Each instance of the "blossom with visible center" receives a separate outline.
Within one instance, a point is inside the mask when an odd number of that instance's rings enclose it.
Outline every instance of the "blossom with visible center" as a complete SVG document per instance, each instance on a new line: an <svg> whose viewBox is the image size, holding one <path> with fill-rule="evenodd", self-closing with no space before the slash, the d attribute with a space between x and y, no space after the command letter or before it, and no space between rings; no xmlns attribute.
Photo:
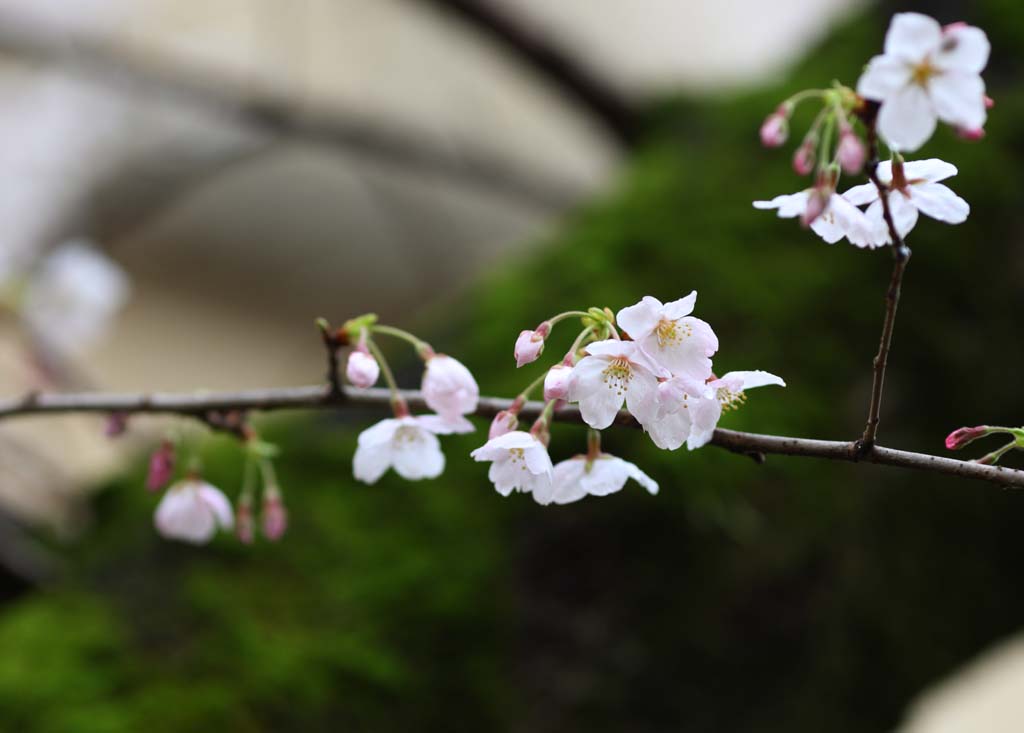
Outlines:
<svg viewBox="0 0 1024 733"><path fill-rule="evenodd" d="M170 487L157 507L154 519L155 527L162 536L194 544L207 543L219 529L230 530L233 526L234 517L230 501L221 491L210 484L197 478L188 478Z"/></svg>
<svg viewBox="0 0 1024 733"><path fill-rule="evenodd" d="M349 354L346 364L346 377L351 384L359 388L368 388L373 386L378 380L380 373L380 367L373 355L369 353L364 335L355 349Z"/></svg>
<svg viewBox="0 0 1024 733"><path fill-rule="evenodd" d="M473 430L472 425L462 416L476 411L479 397L479 388L470 371L458 360L443 354L436 354L428 358L422 382L422 391L426 404L444 420L462 429Z"/></svg>
<svg viewBox="0 0 1024 733"><path fill-rule="evenodd" d="M461 427L450 423L436 415L404 416L384 419L359 434L353 464L353 473L355 478L368 484L376 483L389 468L393 468L398 475L409 480L416 480L438 477L443 471L446 462L437 436L468 431Z"/></svg>
<svg viewBox="0 0 1024 733"><path fill-rule="evenodd" d="M920 212L937 220L952 224L959 224L966 220L970 210L969 205L946 186L938 182L957 174L956 167L937 158L895 164L887 160L878 164L876 171L879 180L889 188L888 197L889 206L895 227L901 238L905 237L915 226ZM875 233L876 240L882 243L891 243L891 237L884 216L884 211L877 187L872 182L851 188L843 194L843 198L852 204L859 206L869 204L866 215Z"/></svg>
<svg viewBox="0 0 1024 733"><path fill-rule="evenodd" d="M845 236L854 246L871 248L882 245L876 232L863 212L841 196L832 191L825 195L816 186L793 194L777 196L769 201L753 201L754 207L761 210L778 209L778 217L783 218L805 217L809 222L810 228L829 244L834 244ZM821 213L812 217L806 216L808 211L823 195L825 201L821 206Z"/></svg>
<svg viewBox="0 0 1024 733"><path fill-rule="evenodd" d="M634 464L612 455L602 453L591 459L582 455L557 463L553 469L553 478L549 491L544 492L537 490L533 491L534 498L538 503L546 505L550 503L565 504L577 501L589 495L596 496L605 496L621 490L628 479L632 478L653 495L659 491L658 484Z"/></svg>
<svg viewBox="0 0 1024 733"><path fill-rule="evenodd" d="M514 489L524 493L539 492L543 495L550 493L553 467L545 444L533 434L518 430L506 433L490 440L484 445L471 452L471 456L477 461L491 461L488 477L500 495L509 496Z"/></svg>
<svg viewBox="0 0 1024 733"><path fill-rule="evenodd" d="M643 350L636 341L624 341L610 339L590 344L585 348L587 355L575 365L570 379L568 401L578 403L582 419L593 428L600 430L611 425L624 402L632 414L642 423L651 415L654 402L651 396L656 393L658 376L669 376Z"/></svg>
<svg viewBox="0 0 1024 733"><path fill-rule="evenodd" d="M85 240L76 240L61 246L46 258L28 281L20 307L21 315L31 331L52 347L64 352L74 352L86 347L101 337L117 311L127 299L129 287L127 277L121 268Z"/></svg>
<svg viewBox="0 0 1024 733"><path fill-rule="evenodd" d="M726 373L722 378L713 380L707 383L707 391L688 407L692 426L686 442L688 449L693 450L706 444L712 437L723 411L738 409L746 400L745 390L768 385L787 386L780 377L764 371L738 371Z"/></svg>
<svg viewBox="0 0 1024 733"><path fill-rule="evenodd" d="M672 374L685 374L697 379L706 379L711 373L711 358L719 348L718 339L708 323L691 315L698 294L694 291L685 297L665 304L651 296L646 296L637 304L621 309L617 315L617 322L653 361Z"/></svg>
<svg viewBox="0 0 1024 733"><path fill-rule="evenodd" d="M873 57L858 82L857 91L861 96L881 103L876 123L878 131L894 150L915 151L932 136L938 119L964 130L981 130L986 120L985 84L979 75L988 62L990 45L985 33L977 28L961 23L943 27L934 19L918 13L899 13L894 16L885 38L884 54Z"/></svg>

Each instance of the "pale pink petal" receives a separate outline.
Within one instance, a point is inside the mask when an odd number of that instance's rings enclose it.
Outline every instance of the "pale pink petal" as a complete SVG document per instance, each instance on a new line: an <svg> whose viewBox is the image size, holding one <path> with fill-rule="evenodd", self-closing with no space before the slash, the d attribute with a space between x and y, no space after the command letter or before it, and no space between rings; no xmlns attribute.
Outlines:
<svg viewBox="0 0 1024 733"><path fill-rule="evenodd" d="M636 343L631 341L623 341L616 339L608 339L589 344L585 347L585 351L590 355L616 357L622 356L630 358L637 349ZM640 338L635 335L634 338Z"/></svg>
<svg viewBox="0 0 1024 733"><path fill-rule="evenodd" d="M233 527L234 519L234 511L229 499L216 487L204 482L196 488L198 497L209 509L220 528L229 530Z"/></svg>
<svg viewBox="0 0 1024 733"><path fill-rule="evenodd" d="M955 165L936 158L904 162L904 173L907 181L925 180L931 182L937 182L956 175L958 171ZM888 183L891 178L891 163L886 162L889 167L890 175L884 182Z"/></svg>
<svg viewBox="0 0 1024 733"><path fill-rule="evenodd" d="M508 451L519 448L524 449L531 447L537 443L536 438L524 431L517 430L509 432L490 440L484 445L471 452L471 457L478 461L491 461L507 455Z"/></svg>
<svg viewBox="0 0 1024 733"><path fill-rule="evenodd" d="M588 394L585 398L579 400L578 404L582 418L590 427L600 430L610 426L621 408L625 399L625 395L609 387L605 387Z"/></svg>
<svg viewBox="0 0 1024 733"><path fill-rule="evenodd" d="M721 417L722 409L721 404L717 398L697 400L689 409L692 424L690 434L687 440L687 446L690 451L703 446L710 440Z"/></svg>
<svg viewBox="0 0 1024 733"><path fill-rule="evenodd" d="M852 187L842 194L842 198L857 206L867 205L878 199L879 195L877 186L873 183L867 183Z"/></svg>
<svg viewBox="0 0 1024 733"><path fill-rule="evenodd" d="M594 460L588 473L584 473L581 482L587 494L595 496L607 496L622 489L628 477L628 473L623 465L621 459L611 456L601 456Z"/></svg>
<svg viewBox="0 0 1024 733"><path fill-rule="evenodd" d="M418 480L426 478L434 478L442 474L445 464L445 456L441 450L438 438L432 433L425 430L414 428L409 428L407 433L402 435L399 444L395 446L393 454L393 465L395 472L407 480Z"/></svg>
<svg viewBox="0 0 1024 733"><path fill-rule="evenodd" d="M885 54L898 57L907 61L916 62L921 60L938 48L942 40L942 28L934 18L918 13L897 13L893 18L886 35L884 46Z"/></svg>
<svg viewBox="0 0 1024 733"><path fill-rule="evenodd" d="M616 316L617 324L634 339L639 340L655 328L661 316L662 302L651 296L644 296L638 304L621 309ZM601 353L593 351L588 349L588 353Z"/></svg>
<svg viewBox="0 0 1024 733"><path fill-rule="evenodd" d="M395 432L402 424L400 420L392 418L388 418L380 421L374 425L360 433L357 439L358 446L365 446L369 447L382 445L390 442Z"/></svg>
<svg viewBox="0 0 1024 733"><path fill-rule="evenodd" d="M208 542L216 532L216 519L209 507L199 499L194 486L186 484L168 489L157 508L154 518L154 524L159 533L166 538L180 540L194 544L202 544Z"/></svg>
<svg viewBox="0 0 1024 733"><path fill-rule="evenodd" d="M383 475L391 465L391 445L389 443L382 445L358 445L353 461L353 474L356 479L368 484L376 483Z"/></svg>
<svg viewBox="0 0 1024 733"><path fill-rule="evenodd" d="M926 91L918 85L909 85L884 99L878 114L877 126L880 133L892 148L905 151L915 151L930 138L936 128L936 112Z"/></svg>
<svg viewBox="0 0 1024 733"><path fill-rule="evenodd" d="M575 457L556 464L553 469L552 490L552 500L558 504L565 504L577 501L585 497L586 492L581 480L586 469L586 460L582 457Z"/></svg>
<svg viewBox="0 0 1024 733"><path fill-rule="evenodd" d="M650 436L656 446L665 450L676 450L686 442L691 430L691 422L690 411L688 407L669 414L665 414L643 424L644 429Z"/></svg>
<svg viewBox="0 0 1024 733"><path fill-rule="evenodd" d="M524 451L524 459L528 470L535 475L550 474L552 470L552 463L548 451L539 441L535 441L534 445Z"/></svg>
<svg viewBox="0 0 1024 733"><path fill-rule="evenodd" d="M922 183L910 187L911 199L914 205L923 213L937 220L952 224L958 224L965 221L970 211L968 203L957 195L945 185L937 183Z"/></svg>
<svg viewBox="0 0 1024 733"><path fill-rule="evenodd" d="M658 382L652 374L638 370L634 370L633 379L629 382L625 396L626 406L630 413L641 423L653 419L657 413L658 403L657 398Z"/></svg>
<svg viewBox="0 0 1024 733"><path fill-rule="evenodd" d="M987 117L985 105L985 84L978 74L947 72L936 76L930 81L929 88L935 111L940 119L951 125L971 130L983 127Z"/></svg>
<svg viewBox="0 0 1024 733"><path fill-rule="evenodd" d="M939 52L935 58L936 65L945 70L955 70L978 74L985 68L990 55L990 43L985 33L977 27L965 25L958 25L944 29L943 38Z"/></svg>
<svg viewBox="0 0 1024 733"><path fill-rule="evenodd" d="M507 460L496 460L490 467L488 473L489 480L495 485L495 489L503 496L509 496L513 490L520 486L523 478L523 472L521 467Z"/></svg>
<svg viewBox="0 0 1024 733"><path fill-rule="evenodd" d="M659 485L645 473L632 463L621 459L615 459L619 460L625 469L629 477L638 483L652 495L656 495L659 490Z"/></svg>
<svg viewBox="0 0 1024 733"><path fill-rule="evenodd" d="M662 309L662 317L669 320L677 320L689 315L694 309L697 296L697 291L694 290L688 295L680 299L666 303Z"/></svg>
<svg viewBox="0 0 1024 733"><path fill-rule="evenodd" d="M448 420L438 415L421 415L413 417L414 423L426 430L438 435L461 434L471 433L475 431L475 426L467 419L461 416Z"/></svg>
<svg viewBox="0 0 1024 733"><path fill-rule="evenodd" d="M872 58L859 80L857 86L857 93L866 98L877 101L882 101L911 82L912 68L906 61L892 56L880 55Z"/></svg>
<svg viewBox="0 0 1024 733"><path fill-rule="evenodd" d="M458 360L443 354L437 354L427 361L422 382L422 390L426 405L447 420L455 422L461 415L475 412L480 389L470 371Z"/></svg>

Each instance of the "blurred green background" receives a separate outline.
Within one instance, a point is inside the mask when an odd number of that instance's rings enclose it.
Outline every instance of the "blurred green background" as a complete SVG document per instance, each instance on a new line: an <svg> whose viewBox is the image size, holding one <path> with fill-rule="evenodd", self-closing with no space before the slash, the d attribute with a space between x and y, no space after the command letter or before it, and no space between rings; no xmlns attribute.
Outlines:
<svg viewBox="0 0 1024 733"><path fill-rule="evenodd" d="M350 479L355 435L380 414L349 412L262 420L265 434L283 448L279 468L293 523L283 543L244 548L228 536L199 550L159 540L150 526L155 498L142 490L142 463L97 496L95 529L65 552L71 569L51 586L13 596L0 613L0 717L4 731L213 730L850 731L885 730L897 726L912 697L989 645L1021 629L1024 496L989 485L876 467L771 457L764 467L717 449L661 453L638 432L610 431L604 448L639 463L663 488L654 499L632 484L616 496L563 507L538 507L526 496L498 497L468 454L484 434L444 440L449 467L439 480L409 484L390 475L371 488ZM648 132L614 193L576 213L555 238L492 274L457 305L408 324L471 367L486 394L512 394L541 367L512 369L514 335L556 311L597 304L619 309L650 293L667 301L698 289L698 315L712 322L722 342L715 370L764 369L783 375L789 388L758 390L725 427L839 439L853 438L863 427L890 255L823 243L794 224L750 208L749 201L799 189L788 154L759 148L756 129L767 111L792 91L838 79L853 84L864 61L879 50L890 7L849 22L776 87L728 99L669 99L648 112ZM967 20L988 30L995 52L985 79L996 102L984 142L970 145L943 128L919 155L951 160L961 171L949 184L973 206L968 223L953 228L923 218L908 241L915 252L906 279L886 388L880 437L883 444L942 454L945 433L963 424L1020 424L1024 250L1019 168L1024 161L1024 93L1019 82L1024 10L1007 0L972 3ZM230 440L217 438L205 446L207 478L233 493L241 475L241 453ZM584 431L565 425L553 431L555 458L583 450ZM418 381L415 362L400 365L407 385ZM572 337L557 329L549 355ZM931 3L928 8L944 19L953 4Z"/></svg>

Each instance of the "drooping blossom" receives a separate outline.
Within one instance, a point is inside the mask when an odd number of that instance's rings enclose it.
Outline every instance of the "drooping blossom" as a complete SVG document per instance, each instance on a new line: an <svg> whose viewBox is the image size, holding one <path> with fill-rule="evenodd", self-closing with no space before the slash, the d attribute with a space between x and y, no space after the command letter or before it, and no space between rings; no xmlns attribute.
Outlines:
<svg viewBox="0 0 1024 733"><path fill-rule="evenodd" d="M543 495L550 493L553 469L546 445L533 434L522 431L513 431L490 440L484 445L471 452L470 456L479 462L490 461L491 465L487 475L500 495L507 496L514 490L526 493L539 492Z"/></svg>
<svg viewBox="0 0 1024 733"><path fill-rule="evenodd" d="M571 375L568 395L569 401L578 403L582 419L593 428L600 430L611 425L624 402L628 410L642 423L651 415L654 403L651 397L657 390L658 376L669 376L643 350L636 341L624 341L611 339L590 344L585 349L587 355L576 364Z"/></svg>
<svg viewBox="0 0 1024 733"><path fill-rule="evenodd" d="M554 400L564 400L568 398L570 383L573 371L573 367L563 363L552 366L547 373L544 380L543 396L545 403Z"/></svg>
<svg viewBox="0 0 1024 733"><path fill-rule="evenodd" d="M354 478L369 484L376 483L390 467L399 475L410 480L417 480L437 477L443 472L445 461L437 435L460 431L437 415L406 416L385 419L361 432L357 440L357 448L353 463Z"/></svg>
<svg viewBox="0 0 1024 733"><path fill-rule="evenodd" d="M943 27L934 19L918 13L899 13L894 16L885 38L884 53L873 58L858 82L857 91L861 96L881 103L877 120L877 130L894 150L915 151L930 138L939 119L959 129L980 131L986 120L985 86L980 74L988 62L990 45L985 33L978 28L961 23Z"/></svg>
<svg viewBox="0 0 1024 733"><path fill-rule="evenodd" d="M657 446L672 451L685 443L690 450L702 447L710 440L724 410L738 409L746 400L745 390L766 385L785 386L784 380L777 376L760 370L729 372L721 378L714 378L702 386L676 379L663 383L659 391L660 408L655 417L643 426Z"/></svg>
<svg viewBox="0 0 1024 733"><path fill-rule="evenodd" d="M63 245L43 260L38 269L29 276L20 308L22 317L30 330L52 347L64 352L76 352L92 344L104 333L118 309L124 304L128 294L128 280L121 268L85 240L76 240Z"/></svg>
<svg viewBox="0 0 1024 733"><path fill-rule="evenodd" d="M830 245L845 237L850 243L863 248L872 248L883 244L865 214L847 200L833 191L823 196L816 186L793 194L780 195L770 200L753 202L754 207L761 210L778 209L779 218L789 218L802 217L810 221L809 227ZM808 216L808 210L816 203L820 204L820 213L815 216Z"/></svg>
<svg viewBox="0 0 1024 733"><path fill-rule="evenodd" d="M541 504L565 504L577 501L587 496L605 496L621 490L628 479L632 478L653 495L659 491L658 484L634 464L614 456L602 453L593 459L580 455L556 464L553 469L553 478L549 491L534 490L533 494L536 501Z"/></svg>
<svg viewBox="0 0 1024 733"><path fill-rule="evenodd" d="M359 388L368 388L376 384L380 374L380 367L376 358L369 352L364 335L357 346L349 354L346 364L346 377L351 384Z"/></svg>
<svg viewBox="0 0 1024 733"><path fill-rule="evenodd" d="M428 358L422 382L422 390L426 404L448 423L472 429L472 425L462 416L476 411L479 397L479 388L470 371L458 360L443 354L436 354Z"/></svg>
<svg viewBox="0 0 1024 733"><path fill-rule="evenodd" d="M897 231L904 238L917 223L919 212L938 220L952 224L959 224L966 220L970 210L969 204L940 182L957 174L956 167L937 158L896 164L886 161L879 163L876 172L880 181L890 188L888 195L889 208ZM852 187L843 194L843 198L852 204L859 206L869 204L866 216L875 233L875 239L883 244L892 243L877 187L872 183Z"/></svg>
<svg viewBox="0 0 1024 733"><path fill-rule="evenodd" d="M514 356L517 368L536 361L543 352L546 338L550 331L550 326L547 321L534 330L524 330L519 334L514 347Z"/></svg>
<svg viewBox="0 0 1024 733"><path fill-rule="evenodd" d="M719 348L718 339L708 323L691 315L698 294L694 291L685 297L665 304L651 296L646 296L637 304L621 309L617 315L617 322L653 361L672 374L685 374L696 379L706 379L711 373L711 358Z"/></svg>
<svg viewBox="0 0 1024 733"><path fill-rule="evenodd" d="M218 529L231 530L234 518L230 501L221 491L210 484L197 478L188 478L170 487L161 500L156 510L154 522L159 533L166 538L175 539L194 544L208 543Z"/></svg>

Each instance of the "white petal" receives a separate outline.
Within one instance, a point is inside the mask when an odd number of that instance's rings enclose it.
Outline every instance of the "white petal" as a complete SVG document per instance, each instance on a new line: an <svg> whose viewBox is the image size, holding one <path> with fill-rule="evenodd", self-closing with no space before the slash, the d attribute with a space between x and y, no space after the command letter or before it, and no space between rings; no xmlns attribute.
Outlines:
<svg viewBox="0 0 1024 733"><path fill-rule="evenodd" d="M461 434L467 434L475 431L475 427L469 420L462 416L458 416L453 419L447 419L438 415L420 415L413 418L418 426L433 433L438 435Z"/></svg>
<svg viewBox="0 0 1024 733"><path fill-rule="evenodd" d="M936 65L943 69L956 70L978 74L985 68L990 55L990 43L985 33L977 27L956 25L944 31L940 50L935 59Z"/></svg>
<svg viewBox="0 0 1024 733"><path fill-rule="evenodd" d="M925 180L931 182L937 182L956 175L958 171L955 165L935 158L912 161L904 163L904 174L908 181ZM885 162L889 167L889 176L884 182L889 183L891 179L891 163Z"/></svg>
<svg viewBox="0 0 1024 733"><path fill-rule="evenodd" d="M936 126L936 114L930 98L924 89L917 85L909 85L886 98L879 111L877 125L880 133L892 148L904 151L915 151L930 138Z"/></svg>
<svg viewBox="0 0 1024 733"><path fill-rule="evenodd" d="M205 482L196 489L199 499L208 507L221 529L232 529L234 521L234 512L230 501L222 491Z"/></svg>
<svg viewBox="0 0 1024 733"><path fill-rule="evenodd" d="M618 458L624 466L630 478L638 483L652 495L656 495L659 490L659 485L645 473L632 463Z"/></svg>
<svg viewBox="0 0 1024 733"><path fill-rule="evenodd" d="M689 408L690 416L692 423L690 435L687 442L691 450L696 446L690 444L699 441L699 445L703 445L710 437L721 418L722 410L721 404L717 398L696 400ZM701 441L701 436L708 436Z"/></svg>
<svg viewBox="0 0 1024 733"><path fill-rule="evenodd" d="M945 185L938 183L925 183L911 186L910 190L912 203L923 213L937 220L952 224L958 224L965 221L970 211L968 203L957 195Z"/></svg>
<svg viewBox="0 0 1024 733"><path fill-rule="evenodd" d="M589 472L584 473L581 482L587 494L595 496L606 496L621 490L628 478L628 473L620 459L610 456L602 456L593 461Z"/></svg>
<svg viewBox="0 0 1024 733"><path fill-rule="evenodd" d="M919 61L938 48L942 40L942 29L939 23L931 17L918 13L898 13L893 17L885 38L884 50L886 55L892 55L913 62Z"/></svg>
<svg viewBox="0 0 1024 733"><path fill-rule="evenodd" d="M502 435L490 440L484 445L472 451L470 455L477 461L492 461L506 456L509 450L518 448L525 449L532 447L537 443L536 438L524 431L517 430Z"/></svg>
<svg viewBox="0 0 1024 733"><path fill-rule="evenodd" d="M782 378L762 370L755 370L751 371L735 371L727 373L722 379L724 380L733 379L737 379L741 385L740 389L744 390L764 386L772 385L785 387L786 385Z"/></svg>
<svg viewBox="0 0 1024 733"><path fill-rule="evenodd" d="M877 247L879 245L891 244L891 239L887 225L884 219L883 205L880 199L870 205L865 213L872 231L873 237Z"/></svg>
<svg viewBox="0 0 1024 733"><path fill-rule="evenodd" d="M357 439L357 445L369 447L378 446L390 443L390 442L396 431L403 423L398 419L390 418L381 421L361 432Z"/></svg>
<svg viewBox="0 0 1024 733"><path fill-rule="evenodd" d="M929 91L938 117L948 124L968 129L977 129L983 127L987 117L985 105L985 86L980 76L975 74L956 72L947 72L933 77L929 84Z"/></svg>
<svg viewBox="0 0 1024 733"><path fill-rule="evenodd" d="M662 302L651 296L644 296L640 302L634 305L621 309L616 316L617 324L634 339L639 340L655 328L661 316ZM601 353L592 351L588 349L588 353Z"/></svg>
<svg viewBox="0 0 1024 733"><path fill-rule="evenodd" d="M881 101L887 98L911 82L912 68L906 61L892 56L880 55L872 58L857 84L857 93L866 98L877 101Z"/></svg>
<svg viewBox="0 0 1024 733"><path fill-rule="evenodd" d="M522 467L508 460L500 459L491 464L488 474L488 478L494 485L499 494L506 497L510 495L515 488L517 488L522 480Z"/></svg>
<svg viewBox="0 0 1024 733"><path fill-rule="evenodd" d="M680 299L666 303L662 309L662 317L671 320L677 320L689 315L694 309L697 296L697 291L694 290L688 295Z"/></svg>
<svg viewBox="0 0 1024 733"><path fill-rule="evenodd" d="M216 530L216 521L213 513L207 505L200 500L194 487L187 484L173 487L166 492L157 508L154 518L155 525L159 533L166 538L176 539L196 544L203 544L212 538Z"/></svg>
<svg viewBox="0 0 1024 733"><path fill-rule="evenodd" d="M418 480L426 478L435 478L443 472L445 460L438 438L433 433L417 428L414 433L410 432L400 438L393 452L393 462L394 470L401 476L409 480Z"/></svg>
<svg viewBox="0 0 1024 733"><path fill-rule="evenodd" d="M637 348L635 342L629 341L623 341L616 339L608 339L589 344L585 348L587 354L595 356L605 356L614 358L621 356L629 358Z"/></svg>
<svg viewBox="0 0 1024 733"><path fill-rule="evenodd" d="M902 238L906 237L916 224L918 219L918 211L916 207L909 198L899 191L891 191L888 197L889 199L890 211L896 229Z"/></svg>
<svg viewBox="0 0 1024 733"><path fill-rule="evenodd" d="M565 504L577 501L586 496L586 491L581 481L586 467L586 462L584 458L578 457L562 461L554 466L552 484L552 500L558 504Z"/></svg>
<svg viewBox="0 0 1024 733"><path fill-rule="evenodd" d="M867 183L852 187L842 194L842 198L857 206L867 205L878 199L879 195L877 186L873 183Z"/></svg>
<svg viewBox="0 0 1024 733"><path fill-rule="evenodd" d="M353 474L356 479L368 484L376 483L391 465L391 447L389 443L382 445L358 445L353 461Z"/></svg>
<svg viewBox="0 0 1024 733"><path fill-rule="evenodd" d="M641 423L654 418L658 408L658 402L657 398L658 384L657 380L651 373L634 368L633 377L626 390L625 400L628 411Z"/></svg>
<svg viewBox="0 0 1024 733"><path fill-rule="evenodd" d="M545 446L538 441L535 441L535 445L524 451L524 458L527 468L533 475L550 474L552 470L552 465L549 454Z"/></svg>
<svg viewBox="0 0 1024 733"><path fill-rule="evenodd" d="M771 209L778 209L778 216L781 218L792 218L802 215L806 209L809 193L807 190L791 194L779 195L769 201L754 201L753 206L758 209L764 210Z"/></svg>
<svg viewBox="0 0 1024 733"><path fill-rule="evenodd" d="M579 407L582 418L590 427L600 430L611 426L625 399L625 395L609 387L602 387L578 402Z"/></svg>
<svg viewBox="0 0 1024 733"><path fill-rule="evenodd" d="M690 412L688 407L647 422L643 426L656 446L664 450L676 450L685 443L690 434L691 426Z"/></svg>

